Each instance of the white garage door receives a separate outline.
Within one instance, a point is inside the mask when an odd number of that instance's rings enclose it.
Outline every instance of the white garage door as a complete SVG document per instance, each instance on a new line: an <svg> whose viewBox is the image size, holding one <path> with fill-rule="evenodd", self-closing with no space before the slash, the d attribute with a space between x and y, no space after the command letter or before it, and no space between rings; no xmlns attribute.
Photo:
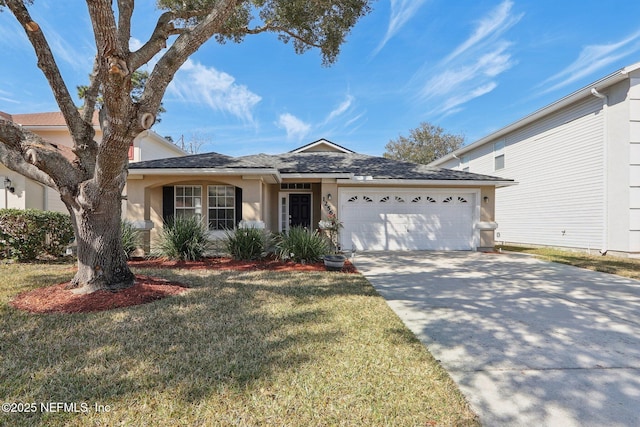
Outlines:
<svg viewBox="0 0 640 427"><path fill-rule="evenodd" d="M339 199L340 203L339 216L345 225L340 234L341 245L344 249L371 250L473 250L477 246L474 237L476 202L476 193L472 191L415 190L410 192L397 189L341 189Z"/></svg>

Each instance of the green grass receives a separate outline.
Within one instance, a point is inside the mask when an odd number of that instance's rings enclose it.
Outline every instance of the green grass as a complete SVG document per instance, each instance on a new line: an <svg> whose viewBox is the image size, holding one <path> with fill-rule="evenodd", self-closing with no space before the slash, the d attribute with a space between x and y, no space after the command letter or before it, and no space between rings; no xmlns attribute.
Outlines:
<svg viewBox="0 0 640 427"><path fill-rule="evenodd" d="M40 403L53 402L87 403L88 413L66 413L0 414L0 425L25 426L128 425L143 426L169 425L308 426L346 425L383 426L477 425L477 420L452 380L363 277L355 274L275 272L236 272L169 270L139 271L192 285L187 293L144 305L98 313L33 315L7 306L13 295L26 290L69 280L73 273L68 265L4 265L0 265L0 392L3 402ZM95 404L108 408L109 412L95 413Z"/></svg>
<svg viewBox="0 0 640 427"><path fill-rule="evenodd" d="M502 250L516 252L531 254L543 260L571 265L592 270L613 274L636 279L640 279L640 259L625 258L612 256L590 255L586 253L569 251L551 248L536 248L512 246L501 246Z"/></svg>

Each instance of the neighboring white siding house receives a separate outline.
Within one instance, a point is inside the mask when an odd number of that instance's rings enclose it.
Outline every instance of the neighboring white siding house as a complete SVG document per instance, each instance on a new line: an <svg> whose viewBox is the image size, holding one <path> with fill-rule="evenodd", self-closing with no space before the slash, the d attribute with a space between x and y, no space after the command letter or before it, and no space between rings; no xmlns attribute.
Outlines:
<svg viewBox="0 0 640 427"><path fill-rule="evenodd" d="M607 251L632 255L640 253L640 62L620 70L543 108L496 132L431 163L431 165L514 179L518 185L496 189L496 242L516 243Z"/></svg>
<svg viewBox="0 0 640 427"><path fill-rule="evenodd" d="M9 169L4 165L0 163L0 208L9 208L26 209L30 208L63 212L68 212L56 190L43 186ZM11 115L0 111L0 119L12 121L35 133L50 142L71 147L73 142L61 112L55 112ZM135 139L130 149L129 158L131 163L142 161L182 156L188 154L183 150L152 131L148 130L139 134ZM94 119L95 140L101 142L102 132L98 124L97 112Z"/></svg>

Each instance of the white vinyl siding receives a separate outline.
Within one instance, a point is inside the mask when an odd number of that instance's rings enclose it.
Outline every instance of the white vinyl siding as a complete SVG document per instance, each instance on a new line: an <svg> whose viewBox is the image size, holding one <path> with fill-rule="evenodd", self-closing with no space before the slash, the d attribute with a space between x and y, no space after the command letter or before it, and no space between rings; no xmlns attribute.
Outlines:
<svg viewBox="0 0 640 427"><path fill-rule="evenodd" d="M604 200L603 129L602 101L594 96L576 104L550 117L542 119L507 136L505 147L509 159L504 168L497 172L493 171L494 155L493 150L471 161L471 171L478 173L494 174L514 179L519 185L496 189L496 220L499 225L496 231L496 243L501 241L556 246L599 249L603 243Z"/></svg>

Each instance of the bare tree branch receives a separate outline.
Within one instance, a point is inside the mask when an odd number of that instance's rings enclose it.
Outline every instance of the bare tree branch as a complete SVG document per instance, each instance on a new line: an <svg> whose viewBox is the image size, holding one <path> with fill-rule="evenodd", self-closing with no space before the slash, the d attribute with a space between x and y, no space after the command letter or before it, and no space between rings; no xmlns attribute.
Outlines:
<svg viewBox="0 0 640 427"><path fill-rule="evenodd" d="M137 69L150 60L159 52L163 49L167 47L167 41L170 36L181 34L183 30L174 28L173 20L177 18L176 14L172 12L164 12L159 18L155 28L151 36L147 42L130 56L130 62L132 69Z"/></svg>
<svg viewBox="0 0 640 427"><path fill-rule="evenodd" d="M38 24L31 19L30 15L23 2L18 0L7 0L6 4L15 16L19 23L25 28L25 32L33 47L38 60L38 65L47 79L52 90L53 94L69 128L75 143L83 136L93 132L91 125L82 120L57 66L49 45Z"/></svg>
<svg viewBox="0 0 640 427"><path fill-rule="evenodd" d="M133 14L134 6L134 0L118 0L118 43L121 49L128 54L129 52L129 42L131 34L131 18Z"/></svg>
<svg viewBox="0 0 640 427"><path fill-rule="evenodd" d="M73 153L69 150L65 153L63 148L47 142L37 135L10 121L0 120L0 161L11 169L47 186L57 189L61 187L73 185L77 182L79 173L72 163Z"/></svg>
<svg viewBox="0 0 640 427"><path fill-rule="evenodd" d="M322 45L315 43L288 29L284 27L278 25L274 25L271 23L267 23L266 25L259 27L251 28L245 28L245 33L253 35L262 33L267 32L278 32L286 34L292 38L297 40L309 46L318 48L322 48Z"/></svg>

